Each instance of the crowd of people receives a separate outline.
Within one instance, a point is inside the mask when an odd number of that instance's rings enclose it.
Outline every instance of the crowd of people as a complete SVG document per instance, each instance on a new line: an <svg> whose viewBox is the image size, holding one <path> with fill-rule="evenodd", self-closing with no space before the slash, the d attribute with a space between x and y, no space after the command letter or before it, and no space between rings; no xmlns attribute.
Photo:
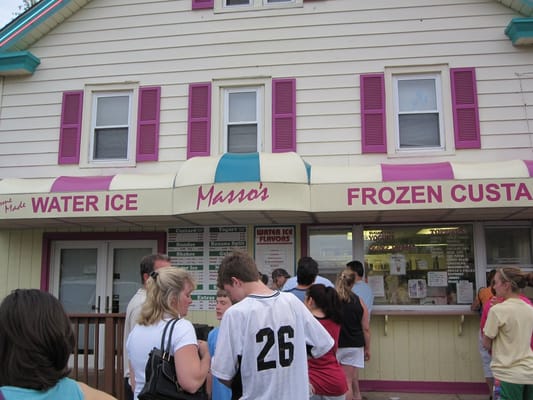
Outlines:
<svg viewBox="0 0 533 400"><path fill-rule="evenodd" d="M350 261L333 282L319 275L317 262L310 257L302 257L297 264L296 276L291 278L286 270L279 269L272 271L272 288L268 285L252 257L242 252L234 252L223 259L219 267L215 311L221 326L210 331L206 342L197 338L193 324L186 318L196 284L190 273L183 269L172 267L168 256L156 254L144 257L140 265L142 287L131 300L127 308L125 326L125 399L137 399L145 383L145 366L151 349L159 346L164 327L169 320L177 320L170 341L178 383L185 392L195 393L203 387L211 400L286 398L320 400L359 400L363 398L359 386L359 371L371 357L370 311L373 303L372 291L364 281L364 267L359 261ZM35 289L17 289L5 298L0 305L0 362L11 367L0 369L0 395L7 400L51 400L56 398L107 400L114 397L69 378L68 361L75 343L70 321L60 302L51 294ZM525 274L518 268L504 267L489 274L489 289L481 292L471 308L481 312L480 346L487 383L501 400L533 400L533 305L520 291L527 285L533 286L533 274Z"/></svg>

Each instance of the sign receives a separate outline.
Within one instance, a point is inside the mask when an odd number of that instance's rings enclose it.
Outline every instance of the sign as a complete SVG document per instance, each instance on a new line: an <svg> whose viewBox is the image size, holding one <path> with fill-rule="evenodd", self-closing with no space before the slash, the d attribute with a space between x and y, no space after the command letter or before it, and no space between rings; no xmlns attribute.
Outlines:
<svg viewBox="0 0 533 400"><path fill-rule="evenodd" d="M294 270L295 260L295 226L256 226L254 232L255 242L254 251L256 263L260 272L268 275L270 280L272 271L277 268L283 268L289 272Z"/></svg>

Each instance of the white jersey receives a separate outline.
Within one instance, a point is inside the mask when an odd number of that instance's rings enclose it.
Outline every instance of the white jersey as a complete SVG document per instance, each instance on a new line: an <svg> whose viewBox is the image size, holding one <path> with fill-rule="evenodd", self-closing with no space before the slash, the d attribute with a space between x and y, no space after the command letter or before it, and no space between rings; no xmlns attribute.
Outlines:
<svg viewBox="0 0 533 400"><path fill-rule="evenodd" d="M333 345L334 341L327 331L313 316L299 299L290 293L275 292L268 296L250 295L227 310L222 318L216 348L216 354L212 361L211 370L212 374L222 380L233 380L238 372L238 359L242 357L240 367L243 389L242 399L265 400L309 400L307 358L307 346L310 346L312 357L319 357L326 353Z"/></svg>

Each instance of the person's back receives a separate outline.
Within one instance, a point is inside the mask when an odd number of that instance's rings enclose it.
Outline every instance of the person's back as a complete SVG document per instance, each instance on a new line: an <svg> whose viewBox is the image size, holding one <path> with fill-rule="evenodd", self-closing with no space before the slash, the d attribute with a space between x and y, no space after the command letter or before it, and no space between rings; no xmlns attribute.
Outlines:
<svg viewBox="0 0 533 400"><path fill-rule="evenodd" d="M360 261L354 260L346 264L346 266L356 273L356 281L352 289L353 293L354 293L363 301L367 308L369 314L369 318L373 307L374 295L372 290L370 286L365 282L364 277L364 269L363 265Z"/></svg>
<svg viewBox="0 0 533 400"><path fill-rule="evenodd" d="M237 352L233 358L229 358L223 353L217 353L212 370L213 374L224 380L232 380L237 370L228 372L218 369L220 364L234 365L241 355L241 377L243 384L243 399L308 399L308 385L293 383L306 381L308 377L306 343L316 343L312 351L315 356L322 355L332 347L333 341L326 331L317 330L312 323L314 319L301 301L291 294L275 292L269 296L251 295L231 307L223 318L218 339L219 347L224 345L233 349Z"/></svg>
<svg viewBox="0 0 533 400"><path fill-rule="evenodd" d="M239 380L239 369L242 382L242 400L269 400L276 399L307 400L309 396L308 385L307 348L309 346L312 357L319 357L326 353L334 344L333 339L301 302L294 295L271 290L257 279L257 271L254 260L246 254L237 252L225 257L219 268L218 287L225 290L235 304L226 311L221 323L217 343L216 353L211 368L212 374L228 385Z"/></svg>

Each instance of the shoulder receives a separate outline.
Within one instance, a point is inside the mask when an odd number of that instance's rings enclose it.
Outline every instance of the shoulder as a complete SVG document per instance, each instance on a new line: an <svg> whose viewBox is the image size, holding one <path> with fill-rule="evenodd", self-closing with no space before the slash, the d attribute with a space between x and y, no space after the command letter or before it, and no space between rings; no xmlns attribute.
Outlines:
<svg viewBox="0 0 533 400"><path fill-rule="evenodd" d="M83 395L84 400L116 400L116 398L106 393L93 388L81 382L77 382L78 385Z"/></svg>

